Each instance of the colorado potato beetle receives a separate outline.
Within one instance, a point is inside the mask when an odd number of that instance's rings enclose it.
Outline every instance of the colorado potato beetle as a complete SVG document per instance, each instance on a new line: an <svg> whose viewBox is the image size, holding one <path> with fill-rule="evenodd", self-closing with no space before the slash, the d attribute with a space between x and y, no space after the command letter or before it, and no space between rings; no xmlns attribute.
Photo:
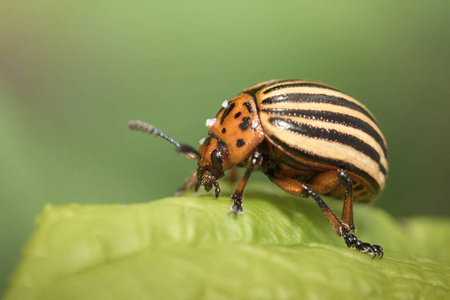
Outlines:
<svg viewBox="0 0 450 300"><path fill-rule="evenodd" d="M218 181L228 169L234 172L236 166L246 167L246 170L231 197L233 203L231 209L235 214L242 212L244 190L252 172L260 170L273 182L287 192L293 195L314 199L338 236L342 237L348 247L353 247L361 252L380 257L384 254L383 247L361 241L353 234L356 230L353 219L353 201L371 202L384 187L388 170L387 145L374 117L364 105L336 88L317 82L301 80L270 80L247 88L229 101L225 101L215 117L207 120L208 134L197 151L194 147L178 142L151 125L138 121L130 121L129 128L164 138L176 146L176 151L184 154L190 159L196 159L198 164L196 170L179 191L193 188L198 189L201 184L208 191L214 188L216 198L221 193ZM320 197L321 194L344 199L342 216L340 220Z"/></svg>

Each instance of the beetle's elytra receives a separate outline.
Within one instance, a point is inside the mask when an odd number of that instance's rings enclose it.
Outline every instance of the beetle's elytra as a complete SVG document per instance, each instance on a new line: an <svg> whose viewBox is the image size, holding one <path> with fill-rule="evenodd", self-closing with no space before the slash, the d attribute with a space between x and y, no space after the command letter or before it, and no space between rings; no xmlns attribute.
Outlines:
<svg viewBox="0 0 450 300"><path fill-rule="evenodd" d="M174 144L178 152L184 153L187 157L199 161L196 170L179 191L193 188L198 189L201 184L208 191L215 187L215 197L219 197L220 189L217 180L223 177L225 172L239 166L247 168L231 197L233 204L231 208L234 213L242 212L244 189L252 172L260 170L273 182L290 194L302 197L312 197L317 203L337 235L342 237L348 247L355 247L358 251L381 257L383 256L383 247L363 242L352 234L356 231L353 220L353 201L371 202L378 193L384 188L388 167L386 142L373 115L359 102L337 89L327 85L315 82L302 80L272 80L249 87L229 101L225 101L215 117L207 120L208 136L204 139L198 151L191 146L179 143L151 125L138 121L130 121L129 128L146 132L152 135L159 136ZM323 194L344 199L342 218L338 218L318 195Z"/></svg>

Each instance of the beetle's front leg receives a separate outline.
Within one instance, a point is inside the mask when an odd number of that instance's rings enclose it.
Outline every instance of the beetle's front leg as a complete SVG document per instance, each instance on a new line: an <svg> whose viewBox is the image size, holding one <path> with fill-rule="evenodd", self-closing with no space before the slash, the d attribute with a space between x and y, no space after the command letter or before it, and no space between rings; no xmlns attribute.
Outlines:
<svg viewBox="0 0 450 300"><path fill-rule="evenodd" d="M191 175L186 179L182 187L181 187L172 194L172 196L180 196L186 192L186 190L192 189L196 189L194 190L197 191L199 187L199 183L197 177L197 172L195 171L193 171Z"/></svg>
<svg viewBox="0 0 450 300"><path fill-rule="evenodd" d="M259 151L255 151L250 156L248 160L248 166L244 175L239 182L236 188L231 197L233 204L231 207L232 212L235 214L243 212L242 205L243 207L243 195L245 187L250 177L250 174L261 165L262 161L262 155Z"/></svg>

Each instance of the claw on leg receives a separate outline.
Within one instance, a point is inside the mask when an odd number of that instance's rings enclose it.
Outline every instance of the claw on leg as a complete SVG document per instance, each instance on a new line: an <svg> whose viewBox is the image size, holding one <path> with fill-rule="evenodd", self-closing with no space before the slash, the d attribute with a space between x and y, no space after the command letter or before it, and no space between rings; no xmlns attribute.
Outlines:
<svg viewBox="0 0 450 300"><path fill-rule="evenodd" d="M238 195L233 194L231 198L232 202L233 200L233 204L231 207L232 212L236 215L237 213L241 213L243 212L242 205L243 207L243 202L242 197L236 196Z"/></svg>
<svg viewBox="0 0 450 300"><path fill-rule="evenodd" d="M220 194L220 187L218 182L214 181L213 183L215 188L215 198L218 198Z"/></svg>
<svg viewBox="0 0 450 300"><path fill-rule="evenodd" d="M343 234L342 237L343 237L345 242L346 242L347 247L352 248L354 247L357 250L363 253L367 254L372 255L372 258L379 256L380 260L382 258L384 254L384 250L381 246L363 242L358 239L357 237L350 233L348 234Z"/></svg>

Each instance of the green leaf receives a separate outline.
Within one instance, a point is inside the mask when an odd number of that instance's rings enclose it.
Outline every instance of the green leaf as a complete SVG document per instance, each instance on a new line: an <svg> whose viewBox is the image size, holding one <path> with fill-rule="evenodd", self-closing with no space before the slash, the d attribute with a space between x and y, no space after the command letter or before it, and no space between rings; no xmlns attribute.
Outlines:
<svg viewBox="0 0 450 300"><path fill-rule="evenodd" d="M47 206L37 221L37 227L24 252L23 258L11 281L5 300L22 299L187 299L361 299L365 298L414 299L446 299L450 294L449 220L423 217L397 221L379 209L363 205L354 205L359 238L364 241L382 245L386 255L380 260L347 248L342 239L336 236L313 200L296 198L274 190L273 186L253 185L246 195L244 213L236 218L228 212L231 204L227 196L216 199L203 193L177 198L168 198L145 204L93 206L70 205L62 206ZM343 202L325 199L338 213Z"/></svg>

